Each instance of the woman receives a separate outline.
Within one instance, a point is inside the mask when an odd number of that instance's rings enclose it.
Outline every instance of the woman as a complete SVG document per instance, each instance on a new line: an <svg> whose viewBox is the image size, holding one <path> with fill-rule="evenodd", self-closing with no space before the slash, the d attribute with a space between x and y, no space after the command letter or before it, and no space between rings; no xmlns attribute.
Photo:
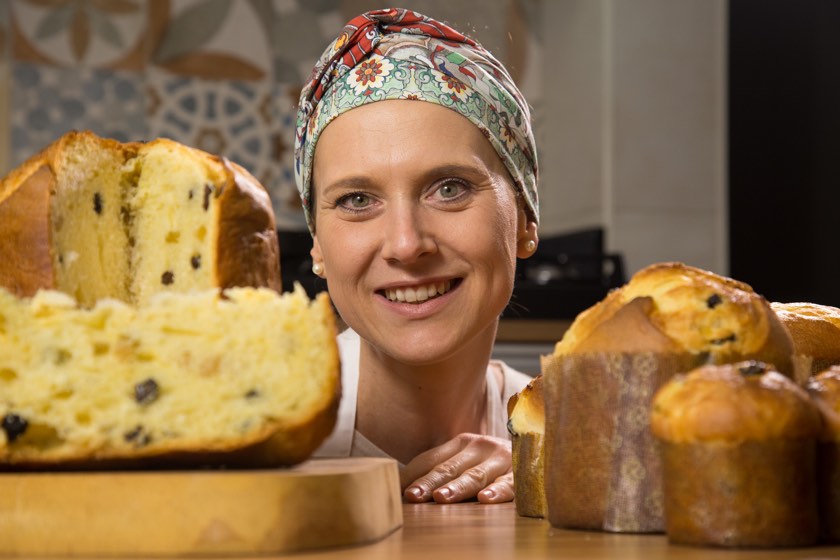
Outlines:
<svg viewBox="0 0 840 560"><path fill-rule="evenodd" d="M513 500L510 443L505 428L507 399L531 378L490 359L499 318L512 293L516 258L525 258L536 252L538 212L536 154L527 105L505 69L483 47L443 24L414 12L394 9L370 12L351 20L322 56L301 95L296 138L296 177L313 241L313 272L326 279L332 301L350 329L338 337L342 361L343 397L336 430L317 455L391 456L399 460L405 498L410 501L455 502L476 497L485 504Z"/></svg>

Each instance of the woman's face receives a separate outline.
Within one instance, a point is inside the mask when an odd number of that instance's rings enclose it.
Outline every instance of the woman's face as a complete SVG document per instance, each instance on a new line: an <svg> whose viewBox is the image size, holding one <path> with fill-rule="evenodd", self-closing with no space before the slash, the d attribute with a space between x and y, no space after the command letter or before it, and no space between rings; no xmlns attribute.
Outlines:
<svg viewBox="0 0 840 560"><path fill-rule="evenodd" d="M536 224L527 223L504 165L480 130L457 112L423 101L392 100L368 104L342 114L323 131L317 144L313 172L316 232L312 252L314 261L323 263L331 298L347 324L380 350L403 363L428 364L451 356L481 335L494 337L497 317L505 307L512 292L516 256L528 256L523 248L526 239L536 239Z"/></svg>

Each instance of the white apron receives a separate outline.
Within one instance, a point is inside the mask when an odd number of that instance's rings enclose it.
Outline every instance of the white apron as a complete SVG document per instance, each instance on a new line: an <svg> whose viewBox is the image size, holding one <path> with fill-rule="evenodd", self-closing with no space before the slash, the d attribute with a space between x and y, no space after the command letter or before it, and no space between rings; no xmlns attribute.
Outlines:
<svg viewBox="0 0 840 560"><path fill-rule="evenodd" d="M342 396L339 407L337 422L333 432L314 454L315 457L345 457L352 456L389 457L386 453L372 443L355 429L355 424L359 375L360 347L360 336L349 328L338 336L338 343L341 365ZM509 438L507 427L507 403L512 395L522 390L532 378L525 374L511 368L502 362L493 360L487 368L487 394L486 417L487 435L496 437ZM501 367L503 383L501 390L494 374L494 366Z"/></svg>

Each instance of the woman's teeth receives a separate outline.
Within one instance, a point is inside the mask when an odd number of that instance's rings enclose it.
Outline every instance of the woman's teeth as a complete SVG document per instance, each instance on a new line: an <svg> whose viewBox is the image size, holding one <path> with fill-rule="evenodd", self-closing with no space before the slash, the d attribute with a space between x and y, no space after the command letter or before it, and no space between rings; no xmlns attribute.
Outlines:
<svg viewBox="0 0 840 560"><path fill-rule="evenodd" d="M388 289L384 291L387 299L396 302L410 302L408 303L422 302L439 295L443 295L451 289L451 281L445 281L443 282L433 283L423 286L394 289Z"/></svg>

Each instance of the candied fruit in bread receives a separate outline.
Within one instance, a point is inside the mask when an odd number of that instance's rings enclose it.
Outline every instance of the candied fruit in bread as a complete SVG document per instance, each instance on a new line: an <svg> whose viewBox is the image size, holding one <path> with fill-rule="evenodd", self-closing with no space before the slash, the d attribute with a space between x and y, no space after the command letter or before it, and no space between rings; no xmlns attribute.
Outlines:
<svg viewBox="0 0 840 560"><path fill-rule="evenodd" d="M93 308L83 308L62 292L40 291L32 298L18 298L0 287L0 469L49 468L104 468L110 466L199 466L203 465L260 466L290 465L307 459L333 428L340 391L340 380L333 311L325 292L311 301L299 286L295 292L281 295L267 288L232 288L221 294L218 290L159 294L143 306L134 306L112 299L99 301Z"/></svg>

